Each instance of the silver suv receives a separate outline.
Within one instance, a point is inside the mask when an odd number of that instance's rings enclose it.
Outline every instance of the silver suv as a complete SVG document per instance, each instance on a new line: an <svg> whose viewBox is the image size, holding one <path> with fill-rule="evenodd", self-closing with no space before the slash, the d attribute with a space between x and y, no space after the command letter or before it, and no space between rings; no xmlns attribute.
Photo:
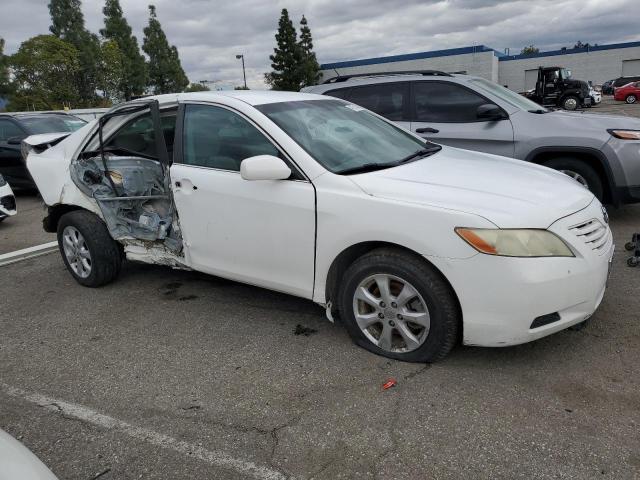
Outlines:
<svg viewBox="0 0 640 480"><path fill-rule="evenodd" d="M640 202L640 119L634 118L548 110L518 94L495 83L479 77L432 71L415 72L392 72L334 77L320 85L304 88L306 92L330 95L363 106L436 143L510 157L545 165L568 174L589 189L601 200L615 205Z"/></svg>

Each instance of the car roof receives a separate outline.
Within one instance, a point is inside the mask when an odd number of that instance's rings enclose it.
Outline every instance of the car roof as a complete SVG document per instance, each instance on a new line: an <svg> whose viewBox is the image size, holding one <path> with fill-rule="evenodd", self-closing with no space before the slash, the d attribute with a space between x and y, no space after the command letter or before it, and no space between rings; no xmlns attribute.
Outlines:
<svg viewBox="0 0 640 480"><path fill-rule="evenodd" d="M444 81L458 83L464 83L481 77L463 74L434 75L432 76L420 74L404 73L372 73L371 76L360 76L337 82L325 83L304 89L305 92L323 92L355 86L398 82L419 81Z"/></svg>
<svg viewBox="0 0 640 480"><path fill-rule="evenodd" d="M240 100L251 105L259 105L271 103L288 102L311 100L328 100L323 96L314 94L306 93L283 91L259 90L230 90L226 91L197 92L183 93L178 95L179 100L211 101L222 97L233 98Z"/></svg>

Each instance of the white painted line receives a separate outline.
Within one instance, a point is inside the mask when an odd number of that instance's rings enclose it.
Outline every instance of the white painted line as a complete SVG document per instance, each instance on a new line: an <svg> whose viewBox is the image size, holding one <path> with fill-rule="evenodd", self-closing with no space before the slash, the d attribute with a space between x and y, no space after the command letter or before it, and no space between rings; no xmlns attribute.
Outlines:
<svg viewBox="0 0 640 480"><path fill-rule="evenodd" d="M58 243L55 241L36 246L0 255L0 267L51 253L58 250Z"/></svg>
<svg viewBox="0 0 640 480"><path fill-rule="evenodd" d="M208 450L204 448L146 428L136 426L115 418L102 414L82 405L71 403L35 393L30 393L0 382L0 390L10 396L24 400L54 412L60 413L66 416L75 418L99 427L123 433L137 440L145 441L156 446L173 450L191 458L196 458L217 467L229 469L254 478L258 480L283 480L289 478L284 474L269 467L257 465L252 462L235 458L223 452Z"/></svg>

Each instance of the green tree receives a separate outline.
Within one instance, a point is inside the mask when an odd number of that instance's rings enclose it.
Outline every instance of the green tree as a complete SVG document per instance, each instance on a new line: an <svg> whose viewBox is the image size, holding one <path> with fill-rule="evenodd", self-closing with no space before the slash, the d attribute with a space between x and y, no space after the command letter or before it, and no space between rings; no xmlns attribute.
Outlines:
<svg viewBox="0 0 640 480"><path fill-rule="evenodd" d="M112 40L116 42L120 51L123 55L124 75L121 86L118 88L123 94L125 99L129 100L135 95L139 95L143 94L147 83L147 77L146 66L144 57L140 52L137 38L132 34L132 30L124 16L119 0L106 0L103 10L104 18L104 28L100 30L100 34L107 40Z"/></svg>
<svg viewBox="0 0 640 480"><path fill-rule="evenodd" d="M29 109L51 110L70 106L78 100L78 93L75 79L80 71L79 53L74 46L52 35L40 35L23 42L16 53L10 57L10 62L13 72L16 91L10 98L10 108L14 110Z"/></svg>
<svg viewBox="0 0 640 480"><path fill-rule="evenodd" d="M314 85L317 83L320 77L320 67L317 61L316 55L313 51L313 44L311 32L307 20L303 14L300 24L300 40L298 44L301 60L300 66L301 70L300 74L302 87Z"/></svg>
<svg viewBox="0 0 640 480"><path fill-rule="evenodd" d="M523 48L520 53L522 55L531 55L539 53L539 49L533 45L531 45Z"/></svg>
<svg viewBox="0 0 640 480"><path fill-rule="evenodd" d="M125 99L125 94L123 87L125 80L125 58L123 54L120 50L115 40L107 40L101 45L100 68L99 89L103 91L103 96L112 103L119 103Z"/></svg>
<svg viewBox="0 0 640 480"><path fill-rule="evenodd" d="M75 77L75 81L78 91L80 104L87 106L95 105L97 99L96 90L98 86L99 69L100 43L98 37L85 28L84 19L81 9L81 0L51 0L48 5L52 22L50 30L55 36L74 46L78 51L80 66L79 70Z"/></svg>
<svg viewBox="0 0 640 480"><path fill-rule="evenodd" d="M9 69L9 57L4 54L4 47L5 43L4 39L0 38L0 98L5 98L12 92L13 88L12 84L10 80Z"/></svg>
<svg viewBox="0 0 640 480"><path fill-rule="evenodd" d="M274 49L274 53L270 56L272 72L265 74L265 81L275 90L280 90L299 91L301 84L301 70L299 66L301 59L301 52L297 42L297 38L296 31L289 17L287 9L282 9L278 30L275 35L277 45Z"/></svg>
<svg viewBox="0 0 640 480"><path fill-rule="evenodd" d="M191 83L186 87L184 91L187 92L195 92L210 91L210 88L200 83Z"/></svg>
<svg viewBox="0 0 640 480"><path fill-rule="evenodd" d="M153 90L155 94L181 92L188 86L189 82L181 66L177 49L175 46L170 46L160 23L157 18L155 7L149 4L149 13L150 13L148 26L144 28L144 33L143 50L149 58L148 66L149 80L149 85Z"/></svg>

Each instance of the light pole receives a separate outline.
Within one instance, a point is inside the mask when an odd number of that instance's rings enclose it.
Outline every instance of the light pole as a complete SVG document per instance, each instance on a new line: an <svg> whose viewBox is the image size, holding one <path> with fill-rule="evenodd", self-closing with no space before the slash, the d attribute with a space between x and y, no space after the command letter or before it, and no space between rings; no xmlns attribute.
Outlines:
<svg viewBox="0 0 640 480"><path fill-rule="evenodd" d="M238 54L237 56L236 54L236 59L240 59L242 60L242 64L244 81L244 86L245 90L247 89L246 76L245 68L244 55L242 54Z"/></svg>

